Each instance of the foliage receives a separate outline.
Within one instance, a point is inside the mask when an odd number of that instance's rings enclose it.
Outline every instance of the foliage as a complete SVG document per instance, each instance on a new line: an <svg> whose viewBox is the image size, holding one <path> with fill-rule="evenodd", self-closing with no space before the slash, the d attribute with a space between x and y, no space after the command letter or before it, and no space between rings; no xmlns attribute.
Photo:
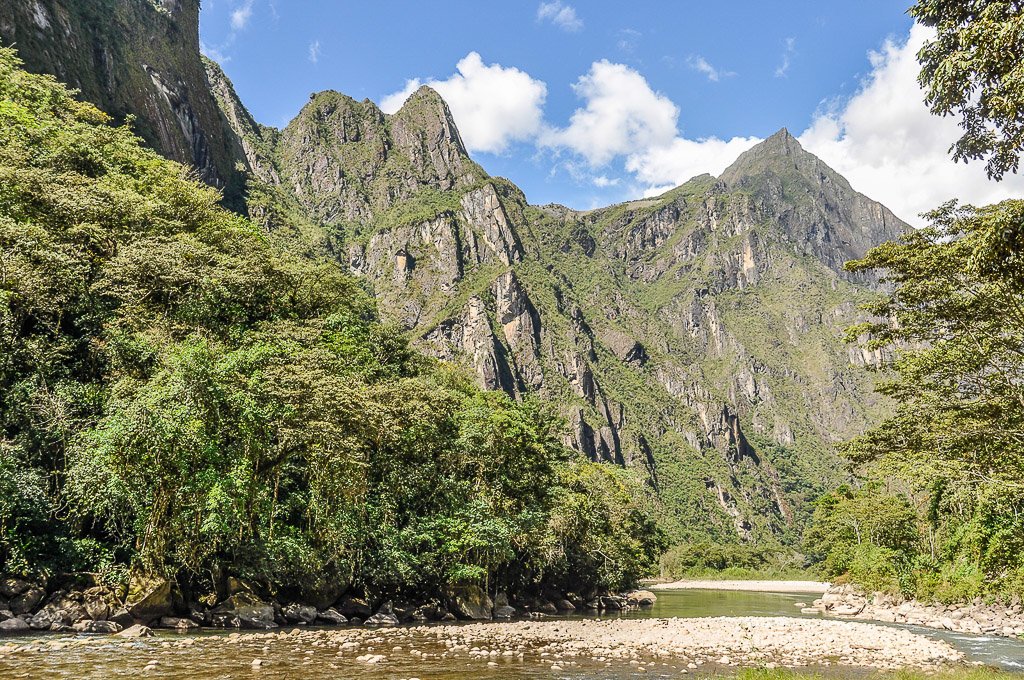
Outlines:
<svg viewBox="0 0 1024 680"><path fill-rule="evenodd" d="M379 595L436 593L451 584L474 583L527 590L568 583L575 589L621 588L648 573L661 546L659 533L627 475L579 460L559 443L560 423L545 406L478 390L464 375L418 354L399 331L377 320L373 303L357 283L334 265L284 251L248 221L222 209L216 192L196 182L187 170L143 148L127 127L113 127L99 110L77 101L51 78L26 74L10 49L0 56L0 571L91 570L112 581L137 568L208 587L211 574L233 574L294 592L339 594L348 587Z"/></svg>
<svg viewBox="0 0 1024 680"><path fill-rule="evenodd" d="M998 180L1008 173L1016 173L1024 146L1024 117L1020 114L1024 103L1024 16L1020 2L1013 0L918 0L909 12L919 23L937 29L937 37L925 44L918 55L922 68L918 80L927 92L926 101L933 113L940 115L959 115L964 134L951 147L955 161L987 158L986 169L989 177Z"/></svg>
<svg viewBox="0 0 1024 680"><path fill-rule="evenodd" d="M878 585L886 579L927 598L952 599L987 593L1020 592L1024 561L1024 410L1024 276L1018 249L1024 222L1024 201L1010 201L983 208L961 207L952 202L930 214L931 225L871 250L863 259L846 265L853 271L880 269L894 289L867 308L877 320L850 328L849 339L868 338L866 346L892 354L892 373L878 388L899 404L892 416L846 445L845 453L875 476L898 481L905 491L899 495L884 494L876 484L855 493L843 488L822 498L805 542L828 576L849 570L852 578ZM864 567L869 560L877 562L873 570Z"/></svg>
<svg viewBox="0 0 1024 680"><path fill-rule="evenodd" d="M789 548L770 544L719 543L706 541L674 545L661 557L660 572L663 578L677 579L688 578L754 579L761 578L784 579L797 579L807 577L803 567L804 558Z"/></svg>

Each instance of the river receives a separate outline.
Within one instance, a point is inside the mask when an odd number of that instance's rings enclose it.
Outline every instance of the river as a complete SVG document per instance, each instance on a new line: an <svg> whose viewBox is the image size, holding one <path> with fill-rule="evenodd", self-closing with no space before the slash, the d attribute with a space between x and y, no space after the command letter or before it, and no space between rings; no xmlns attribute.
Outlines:
<svg viewBox="0 0 1024 680"><path fill-rule="evenodd" d="M488 665L488 658L442 658L447 649L441 636L428 632L437 628L378 638L364 638L360 652L386 654L386 663L370 664L355 661L356 652L341 654L334 645L277 639L272 649L265 640L219 632L187 637L163 631L154 637L127 642L95 637L86 644L65 644L53 636L0 638L0 645L19 642L23 647L14 653L0 654L0 678L78 678L133 678L142 676L175 680L252 679L281 680L322 680L344 678L459 680L475 679L582 678L613 679L644 677L678 677L688 667L672 659L602 662L581 658L567 669L552 668L552 662L528 654L526 659L499 658ZM810 595L706 590L658 591L658 602L648 610L628 612L627 618L713 617L728 616L780 616L812 618L818 615L802 615L797 604L814 598ZM1008 670L1024 670L1024 642L914 628L915 632L948 642L968 655L968 661L979 661ZM814 668L831 677L855 678L865 674L863 670L847 667ZM687 671L697 676L723 671L709 665ZM253 659L266 659L263 665L252 668Z"/></svg>

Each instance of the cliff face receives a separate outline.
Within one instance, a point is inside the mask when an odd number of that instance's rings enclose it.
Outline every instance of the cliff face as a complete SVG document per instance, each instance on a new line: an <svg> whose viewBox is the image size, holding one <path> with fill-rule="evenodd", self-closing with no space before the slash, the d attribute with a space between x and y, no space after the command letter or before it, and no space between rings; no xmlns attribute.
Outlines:
<svg viewBox="0 0 1024 680"><path fill-rule="evenodd" d="M877 286L873 280L843 273L841 264L908 228L883 206L854 191L847 181L805 150L784 130L744 154L718 178L703 175L657 198L582 212L555 205L532 207L514 184L490 176L469 158L446 104L433 90L421 88L393 116L334 91L316 94L284 131L260 126L252 119L221 69L198 55L198 0L94 0L0 0L0 38L17 44L30 69L54 73L115 116L134 114L141 134L171 158L195 164L207 179L242 198L235 163L246 169L245 208L276 240L301 253L335 259L363 278L376 296L381 314L405 327L420 347L440 359L463 364L483 386L521 397L535 393L555 404L565 418L565 442L593 459L635 467L656 487L675 537L755 538L771 534L792 538L809 511L808 500L842 476L834 445L877 421L889 407L874 395L864 365L878 363L880 357L846 347L840 339L842 329L859 319L857 305Z"/></svg>
<svg viewBox="0 0 1024 680"><path fill-rule="evenodd" d="M843 328L858 319L856 303L872 292L873 282L850 278L841 264L908 228L884 207L863 196L783 130L739 158L720 178L702 176L660 197L583 213L557 206L530 206L516 186L488 175L469 159L447 109L436 93L423 88L393 116L334 92L318 94L275 140L272 153L280 175L275 187L332 234L334 254L372 286L384 315L407 327L422 348L441 359L465 364L483 386L520 397L535 392L557 404L566 420L565 442L594 459L640 467L660 493L677 535L753 536L792 532L808 510L807 500L841 474L833 444L863 429L883 412L861 367L876 360L848 350L839 339Z"/></svg>
<svg viewBox="0 0 1024 680"><path fill-rule="evenodd" d="M237 140L224 121L208 83L199 48L199 0L91 0L87 3L68 0L0 0L0 41L14 45L30 71L52 74L59 80L81 91L80 95L120 121L134 115L136 132L166 157L195 166L204 180L223 189L229 201L238 206L245 179L234 169L238 154Z"/></svg>

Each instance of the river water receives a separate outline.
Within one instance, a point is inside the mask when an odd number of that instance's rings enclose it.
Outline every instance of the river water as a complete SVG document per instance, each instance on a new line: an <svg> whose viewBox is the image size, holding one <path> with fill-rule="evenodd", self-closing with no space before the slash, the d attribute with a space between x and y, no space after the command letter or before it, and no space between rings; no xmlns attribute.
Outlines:
<svg viewBox="0 0 1024 680"><path fill-rule="evenodd" d="M401 640L378 638L376 650L366 645L360 650L387 654L387 662L376 666L355 662L353 654L342 657L334 646L276 641L272 649L263 641L220 632L188 637L162 631L156 637L128 642L95 638L87 644L63 644L50 637L0 638L0 646L16 641L30 647L0 656L0 678L99 679L149 677L176 680L335 680L341 678L364 678L378 680L440 680L557 678L615 680L640 677L653 678L679 677L686 667L668 660L651 660L643 667L621 661L611 665L582 659L576 667L555 671L547 664L536 661L504 662L491 667L477 659L439 658L445 649L436 635L412 634ZM796 604L813 600L813 595L704 590L658 591L658 601L651 609L627 613L627 617L786 616L807 618ZM1008 670L1024 671L1024 642L915 628L916 632L945 640L967 654L969 661L978 661ZM862 670L834 667L814 669L834 678L850 679L866 675ZM689 672L699 677L727 670L706 666ZM251 664L256 657L268 660L255 670Z"/></svg>

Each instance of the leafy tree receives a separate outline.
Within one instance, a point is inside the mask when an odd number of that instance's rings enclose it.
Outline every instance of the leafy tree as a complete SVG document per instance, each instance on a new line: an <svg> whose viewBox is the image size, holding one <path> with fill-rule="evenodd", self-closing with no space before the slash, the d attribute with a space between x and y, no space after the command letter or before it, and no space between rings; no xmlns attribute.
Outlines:
<svg viewBox="0 0 1024 680"><path fill-rule="evenodd" d="M378 321L371 297L334 264L283 252L252 223L221 208L218 193L196 182L191 172L144 149L128 127L111 127L108 118L48 77L26 74L10 49L0 49L0 571L92 570L113 581L134 569L164 574L192 587L211 588L222 575L236 575L315 600L330 602L349 587L380 596L437 594L450 585L472 583L526 592L553 586L592 589L627 586L650 570L661 545L659 532L629 474L582 461L559 443L560 422L546 406L476 389L464 373L418 354L399 331Z"/></svg>
<svg viewBox="0 0 1024 680"><path fill-rule="evenodd" d="M919 22L937 30L937 37L925 45L917 55L922 66L919 81L926 90L926 102L934 113L940 115L959 115L964 133L951 149L955 161L987 158L986 169L989 177L998 180L1008 173L1016 173L1024 146L1024 5L1015 0L919 0L908 12Z"/></svg>

